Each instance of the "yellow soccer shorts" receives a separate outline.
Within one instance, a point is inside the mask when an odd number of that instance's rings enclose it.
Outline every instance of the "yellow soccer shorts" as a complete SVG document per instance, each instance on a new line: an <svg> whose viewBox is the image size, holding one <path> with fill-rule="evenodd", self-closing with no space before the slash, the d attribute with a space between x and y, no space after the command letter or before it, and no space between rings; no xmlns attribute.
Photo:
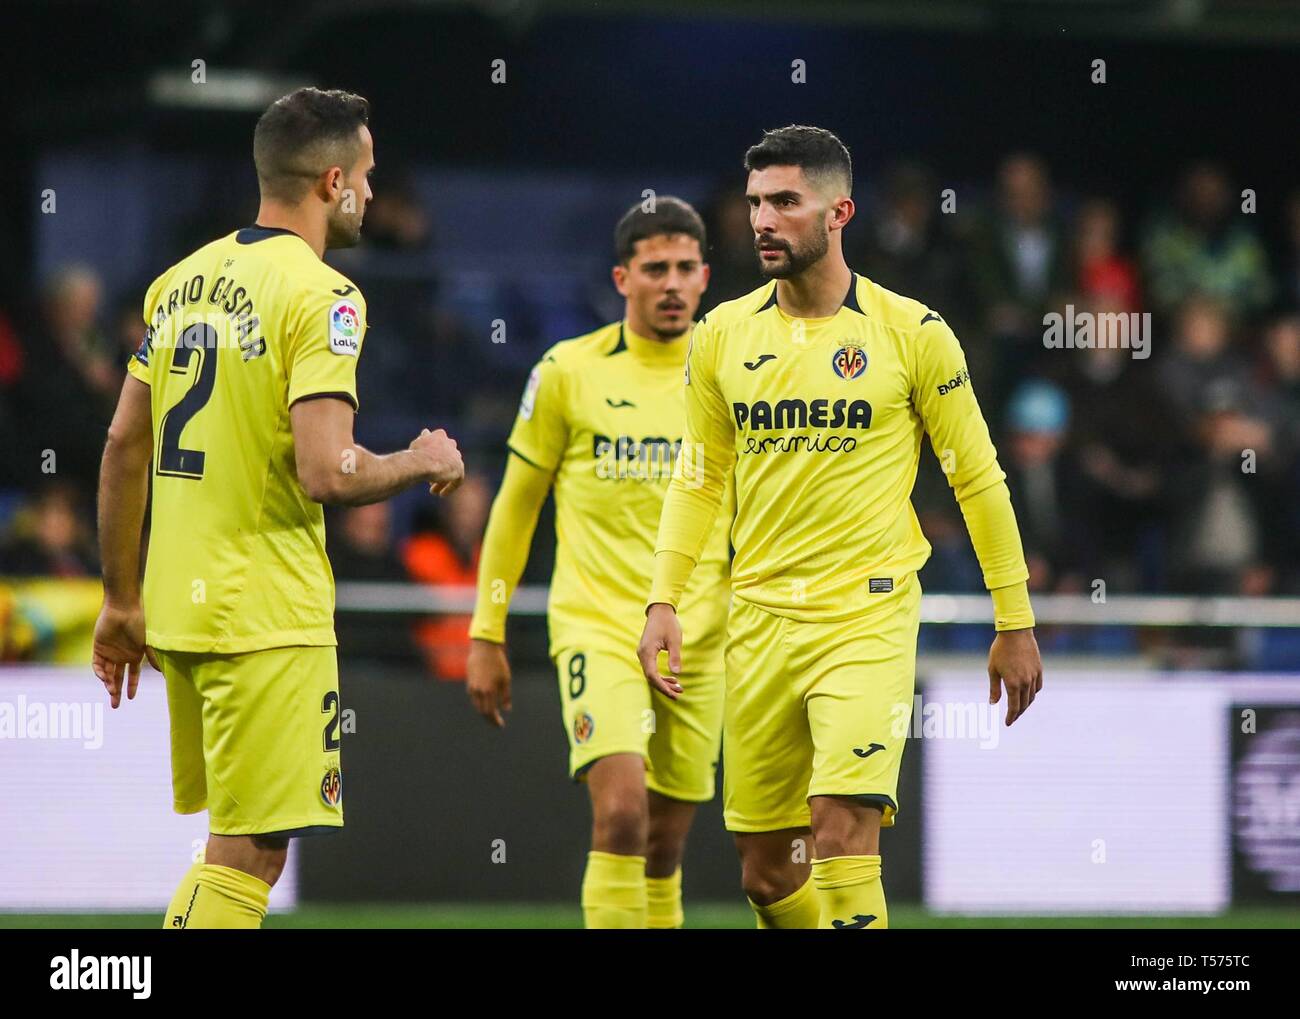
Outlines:
<svg viewBox="0 0 1300 1019"><path fill-rule="evenodd" d="M726 651L726 698L724 728L724 818L728 831L763 832L810 825L809 797L820 795L848 796L882 807L882 825L892 826L897 809L897 782L912 707L921 587L912 573L859 617L833 622L807 622L776 615L734 598Z"/></svg>
<svg viewBox="0 0 1300 1019"><path fill-rule="evenodd" d="M647 788L669 798L689 802L706 802L715 796L723 707L723 661L720 643L683 648L682 696L675 701L651 689L642 672L634 646L622 646L606 637L555 654L564 723L570 747L569 774L578 781L598 759L620 753L638 754L646 758Z"/></svg>
<svg viewBox="0 0 1300 1019"><path fill-rule="evenodd" d="M340 757L341 719L336 651L334 646L295 646L226 655L158 650L165 677L170 717L174 807L181 815L209 810L209 832L220 835L278 834L305 835L343 827Z"/></svg>

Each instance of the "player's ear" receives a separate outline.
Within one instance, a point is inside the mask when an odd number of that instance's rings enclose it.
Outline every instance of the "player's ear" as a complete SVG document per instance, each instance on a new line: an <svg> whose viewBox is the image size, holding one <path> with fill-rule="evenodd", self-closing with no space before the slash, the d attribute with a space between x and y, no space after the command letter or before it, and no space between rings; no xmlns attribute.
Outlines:
<svg viewBox="0 0 1300 1019"><path fill-rule="evenodd" d="M844 196L835 203L834 210L834 222L835 228L841 229L849 223L855 214L856 209L853 201L849 196Z"/></svg>
<svg viewBox="0 0 1300 1019"><path fill-rule="evenodd" d="M317 191L320 198L328 204L335 204L340 198L345 185L344 174L342 168L337 166L331 166L318 179Z"/></svg>
<svg viewBox="0 0 1300 1019"><path fill-rule="evenodd" d="M628 268L625 264L620 263L613 265L611 274L613 282L619 294L626 297L628 292L627 288Z"/></svg>

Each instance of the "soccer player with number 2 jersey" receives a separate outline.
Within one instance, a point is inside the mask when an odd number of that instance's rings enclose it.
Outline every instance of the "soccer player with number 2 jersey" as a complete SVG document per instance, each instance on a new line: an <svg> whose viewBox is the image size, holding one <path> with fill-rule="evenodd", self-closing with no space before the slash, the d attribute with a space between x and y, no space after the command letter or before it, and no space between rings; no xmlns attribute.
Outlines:
<svg viewBox="0 0 1300 1019"><path fill-rule="evenodd" d="M130 363L104 453L99 491L99 528L105 599L94 634L93 665L115 708L135 695L143 655L165 674L170 717L174 807L178 813L209 812L206 854L186 872L164 919L166 929L260 927L292 837L337 831L343 824L340 705L333 619L334 583L326 553L322 502L360 505L381 500L422 481L440 495L457 487L465 470L455 443L444 432L424 430L405 451L377 456L353 441L357 366L366 327L366 305L353 283L322 261L325 249L352 246L359 238L374 163L366 100L350 93L303 88L271 104L254 129L254 157L262 196L257 222L198 249L157 278L144 299L144 339ZM151 523L142 593L139 572L143 520L151 502Z"/></svg>

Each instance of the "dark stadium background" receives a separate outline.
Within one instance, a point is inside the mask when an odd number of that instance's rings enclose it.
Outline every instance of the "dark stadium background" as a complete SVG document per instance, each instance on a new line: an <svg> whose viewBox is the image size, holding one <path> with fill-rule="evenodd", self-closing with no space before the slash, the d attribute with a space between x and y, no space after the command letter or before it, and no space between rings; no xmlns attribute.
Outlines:
<svg viewBox="0 0 1300 1019"><path fill-rule="evenodd" d="M614 219L649 187L696 202L711 227L715 283L700 309L758 286L744 238L721 228L742 185L741 154L765 129L799 121L834 129L853 152L858 216L846 235L851 265L945 312L970 352L973 376L1019 500L1011 453L1019 436L1050 435L1063 520L1026 540L1040 594L1086 595L1097 576L1117 595L1262 597L1290 626L1040 626L1050 685L1053 663L1280 673L1300 672L1299 611L1300 534L1300 193L1294 111L1300 4L1253 2L944 2L940 3L516 2L16 2L5 4L0 125L7 141L0 206L0 423L10 455L0 459L0 577L61 576L86 601L75 577L94 577L93 484L98 451L145 284L185 252L254 218L251 126L263 105L298 83L347 88L370 98L378 168L362 248L330 256L367 293L372 323L360 369L359 439L386 451L428 424L459 436L474 478L454 508L408 493L386 510L330 513L330 546L339 582L463 583L503 461L502 443L528 368L544 347L620 314L608 277ZM512 621L515 711L504 739L472 715L458 682L460 617L355 610L369 591L381 607L401 601L391 588L359 587L339 618L344 701L357 715L347 738L348 833L302 846L299 894L330 924L351 921L333 902L559 903L518 922L572 922L586 839L585 794L564 780L564 745L540 615ZM1153 358L1131 363L1132 427L1080 382L1078 361L1046 356L1032 335L991 326L996 303L1018 303L1030 322L1067 299L1088 300L1073 253L1080 213L1103 199L1118 233L1114 261L1137 282L1131 310L1154 312ZM1226 188L1229 210L1211 248L1228 235L1265 256L1256 294L1200 309L1223 348L1209 368L1181 355L1191 290L1170 301L1152 294L1149 238L1178 218L1187 174L1199 165ZM1199 400L1224 373L1237 385L1214 411L1255 426L1271 453L1236 505L1246 550L1226 563L1191 546L1204 479L1217 476ZM1045 223L1061 265L1049 292L1026 299L987 276L989 244L1001 224L999 177L1010 164L1048 187ZM979 593L983 588L955 504L927 453L916 500L937 555L922 576L927 592ZM922 900L921 750L904 756L903 813L884 839L891 904ZM684 873L688 901L740 902L736 864L715 803L699 817ZM1081 465L1095 446L1144 450L1159 493L1117 510ZM872 224L918 191L934 196L923 255L909 262L873 241ZM76 662L94 609L61 629L17 628L0 642L5 659ZM923 626L922 661L979 667L987 625ZM60 302L102 372L73 372L55 336ZM543 519L525 582L544 586L549 572L549 517ZM1247 906L1274 909L1259 923L1296 922L1293 896L1263 892ZM52 443L69 452L55 476L41 474L38 453ZM0 617L9 625L25 604L0 586ZM249 90L246 104L211 99L232 83ZM193 60L205 60L208 84L187 87ZM936 213L942 188L955 190L956 214ZM487 847L501 837L510 863L492 864ZM1257 212L1239 214L1242 188L1256 192ZM791 84L793 59L806 60L806 84ZM492 84L491 63L504 59L508 82ZM1106 84L1089 81L1095 59L1106 61ZM57 193L57 213L40 211L45 188ZM490 341L493 321L507 323L506 343Z"/></svg>

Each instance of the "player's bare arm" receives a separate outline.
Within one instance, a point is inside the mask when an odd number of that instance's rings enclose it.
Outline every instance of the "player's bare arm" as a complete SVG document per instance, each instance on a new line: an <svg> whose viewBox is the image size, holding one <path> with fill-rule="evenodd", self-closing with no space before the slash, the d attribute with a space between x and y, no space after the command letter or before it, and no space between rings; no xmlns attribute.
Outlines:
<svg viewBox="0 0 1300 1019"><path fill-rule="evenodd" d="M1005 724L1009 726L1025 712L1043 686L1043 668L1033 628L1007 630L997 633L990 650L988 664L988 673L990 681L990 704L996 704L1000 701L1001 687L1005 686L1007 694L1007 711Z"/></svg>
<svg viewBox="0 0 1300 1019"><path fill-rule="evenodd" d="M432 494L446 495L458 487L464 476L464 464L456 442L442 430L424 429L406 450L380 456L359 445L353 438L353 409L348 402L334 398L299 400L290 409L298 479L310 498L323 504L362 505L385 500L419 482L429 483Z"/></svg>
<svg viewBox="0 0 1300 1019"><path fill-rule="evenodd" d="M645 677L652 687L675 701L682 693L683 688L677 677L681 671L682 630L675 610L672 605L665 603L656 603L649 606L646 616L646 622L638 648L638 655ZM669 676L662 674L659 669L659 655L661 651L668 651Z"/></svg>
<svg viewBox="0 0 1300 1019"><path fill-rule="evenodd" d="M128 699L134 698L138 685L142 658L148 653L152 665L158 667L145 643L145 624L140 585L141 535L148 495L153 446L150 386L127 375L108 434L101 466L98 509L98 533L104 585L104 602L94 630L92 661L94 672L107 689L113 709L119 707L124 680Z"/></svg>

